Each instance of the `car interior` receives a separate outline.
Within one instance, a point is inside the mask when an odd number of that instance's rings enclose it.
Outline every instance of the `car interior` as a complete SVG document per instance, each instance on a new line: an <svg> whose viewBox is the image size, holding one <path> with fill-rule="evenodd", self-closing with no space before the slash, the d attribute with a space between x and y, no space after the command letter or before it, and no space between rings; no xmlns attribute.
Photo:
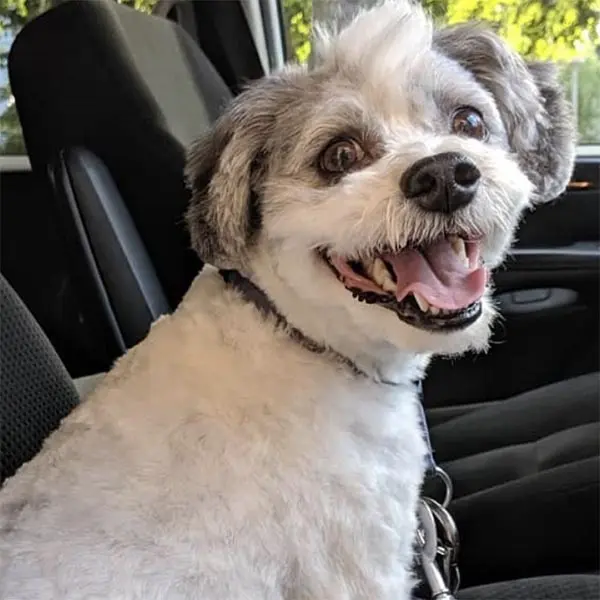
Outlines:
<svg viewBox="0 0 600 600"><path fill-rule="evenodd" d="M0 83L8 93L0 109L17 115L22 150L5 134L0 135L4 147L0 162L0 483L38 452L44 440L76 405L83 401L117 358L144 338L154 320L174 309L203 265L191 247L182 218L190 196L182 178L188 145L211 126L229 100L251 81L302 55L307 41L298 42L299 21L322 0L234 0L119 2L112 0L25 2L36 10L12 20L5 14L6 61L5 78ZM507 262L494 273L495 298L500 312L488 353L434 361L424 382L423 397L435 459L451 477L455 494L449 507L460 532L461 589L537 577L598 575L600 560L600 136L592 143L581 144L568 189L559 197L526 213ZM596 79L588 84L584 70L567 80L571 99L595 107L595 131L600 133L600 67L596 67ZM592 59L600 65L600 43L597 38ZM440 494L435 481L431 493Z"/></svg>

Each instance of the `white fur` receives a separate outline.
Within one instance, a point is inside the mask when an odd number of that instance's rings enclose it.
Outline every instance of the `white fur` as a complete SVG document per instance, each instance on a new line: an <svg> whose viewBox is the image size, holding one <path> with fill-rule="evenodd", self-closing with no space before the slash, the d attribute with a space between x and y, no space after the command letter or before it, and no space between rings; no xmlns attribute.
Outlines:
<svg viewBox="0 0 600 600"><path fill-rule="evenodd" d="M211 271L201 274L175 314L157 321L146 340L123 357L90 398L70 415L36 458L5 484L0 499L0 597L5 600L178 599L409 598L414 512L423 470L424 446L418 430L415 397L411 387L379 384L365 378L355 378L346 367L310 352L264 322L256 309L225 289L218 275Z"/></svg>

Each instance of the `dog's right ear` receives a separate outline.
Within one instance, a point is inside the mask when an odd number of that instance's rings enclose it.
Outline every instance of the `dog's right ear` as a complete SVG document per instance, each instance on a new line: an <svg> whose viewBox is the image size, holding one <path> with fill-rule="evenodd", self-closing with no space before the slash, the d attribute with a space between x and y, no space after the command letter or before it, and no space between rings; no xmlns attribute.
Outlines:
<svg viewBox="0 0 600 600"><path fill-rule="evenodd" d="M185 176L192 193L189 209L186 214L186 221L193 247L203 261L221 268L241 268L245 263L248 249L261 228L259 183L262 176L266 141L272 126L273 112L269 110L272 101L262 90L268 86L261 81L239 95L216 123L210 132L191 145L188 153Z"/></svg>

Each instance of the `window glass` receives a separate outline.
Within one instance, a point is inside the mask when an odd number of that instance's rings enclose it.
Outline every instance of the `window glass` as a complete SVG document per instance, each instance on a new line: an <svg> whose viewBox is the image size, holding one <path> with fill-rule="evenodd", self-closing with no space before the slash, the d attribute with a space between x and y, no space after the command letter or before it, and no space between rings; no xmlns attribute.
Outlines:
<svg viewBox="0 0 600 600"><path fill-rule="evenodd" d="M24 143L16 109L8 80L7 65L7 58L10 47L15 37L23 26L30 20L47 10L54 4L58 4L61 0L0 0L0 155L21 155L26 154ZM150 12L157 0L116 0L121 3L129 5L137 9Z"/></svg>
<svg viewBox="0 0 600 600"><path fill-rule="evenodd" d="M451 24L471 20L484 20L491 23L510 45L526 58L556 62L561 67L561 77L567 93L576 109L579 141L583 149L587 145L600 145L600 0L421 0L438 21ZM287 31L286 41L288 57L303 63L307 61L311 51L311 24L313 20L326 21L330 15L340 7L340 0L282 0L283 10ZM373 5L376 0L344 0L344 7Z"/></svg>

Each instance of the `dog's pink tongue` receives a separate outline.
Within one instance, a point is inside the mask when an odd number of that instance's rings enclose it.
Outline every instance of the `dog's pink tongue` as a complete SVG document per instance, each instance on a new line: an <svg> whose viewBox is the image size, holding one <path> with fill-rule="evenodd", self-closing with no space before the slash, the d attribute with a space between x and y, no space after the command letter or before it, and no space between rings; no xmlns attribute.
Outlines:
<svg viewBox="0 0 600 600"><path fill-rule="evenodd" d="M479 242L466 242L468 262L457 255L448 239L443 239L419 251L415 250L405 250L397 254L388 254L383 258L393 267L397 281L396 296L399 302L412 292L417 292L431 305L442 309L457 310L466 307L479 299L483 295L487 281L487 270L479 265Z"/></svg>

